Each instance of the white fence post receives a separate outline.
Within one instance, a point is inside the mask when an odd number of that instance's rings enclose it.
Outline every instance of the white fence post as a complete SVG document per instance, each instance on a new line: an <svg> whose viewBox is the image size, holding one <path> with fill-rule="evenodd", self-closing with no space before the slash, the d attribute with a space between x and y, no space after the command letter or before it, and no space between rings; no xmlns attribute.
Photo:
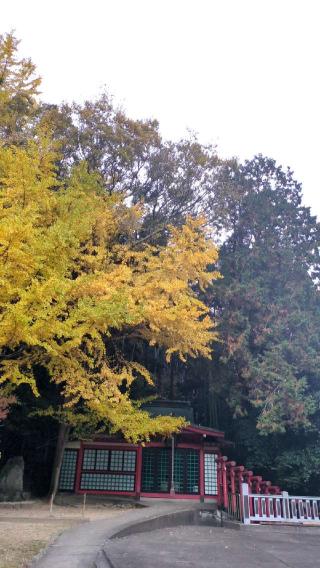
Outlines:
<svg viewBox="0 0 320 568"><path fill-rule="evenodd" d="M242 493L241 491L242 499L242 503L243 523L249 525L250 523L250 514L249 493L249 487L247 483L242 483Z"/></svg>
<svg viewBox="0 0 320 568"><path fill-rule="evenodd" d="M283 515L284 519L290 519L290 514L289 499L289 495L287 491L282 491L283 503Z"/></svg>
<svg viewBox="0 0 320 568"><path fill-rule="evenodd" d="M241 504L243 523L249 525L256 522L289 523L309 524L310 523L320 525L320 497L298 496L290 496L285 490L280 494L273 495L250 493L248 483L242 483L241 488Z"/></svg>

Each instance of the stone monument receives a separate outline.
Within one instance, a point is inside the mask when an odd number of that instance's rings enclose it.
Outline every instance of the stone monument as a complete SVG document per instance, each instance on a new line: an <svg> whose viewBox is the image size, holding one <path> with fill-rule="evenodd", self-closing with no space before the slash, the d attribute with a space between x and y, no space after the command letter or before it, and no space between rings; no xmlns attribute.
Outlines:
<svg viewBox="0 0 320 568"><path fill-rule="evenodd" d="M0 471L0 501L19 501L24 499L23 487L24 465L24 461L22 456L18 456L9 459Z"/></svg>

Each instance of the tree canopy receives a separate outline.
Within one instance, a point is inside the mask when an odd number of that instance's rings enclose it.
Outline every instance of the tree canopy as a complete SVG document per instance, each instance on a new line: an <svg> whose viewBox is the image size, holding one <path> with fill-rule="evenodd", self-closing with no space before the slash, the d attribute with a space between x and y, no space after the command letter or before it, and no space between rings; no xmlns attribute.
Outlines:
<svg viewBox="0 0 320 568"><path fill-rule="evenodd" d="M72 408L81 401L91 410L133 439L148 434L148 426L138 418L136 429L133 425L134 409L130 401L130 386L136 375L152 381L147 369L135 362L126 360L120 348L110 353L109 342L114 345L120 334L163 346L168 360L173 352L182 357L210 356L209 342L216 337L207 307L196 297L191 284L205 287L218 275L205 267L217 261L217 250L205 234L204 221L189 219L180 230L172 227L167 246L161 247L140 244L132 235L139 231L141 212L138 207L125 205L123 194L110 195L102 189L97 174L89 174L85 162L74 168L63 188L59 187L52 164L54 157L49 141L39 139L36 145L33 141L25 148L1 148L0 153L0 237L2 262L0 271L1 349L1 382L16 385L26 382L37 396L34 368L40 365L47 369L52 380L61 386L66 408ZM157 425L167 431L180 421L168 420ZM151 428L156 428L156 421L150 419Z"/></svg>
<svg viewBox="0 0 320 568"><path fill-rule="evenodd" d="M320 374L319 249L319 223L302 202L302 189L291 170L279 166L273 159L259 155L244 162L220 159L216 147L201 144L193 134L177 142L162 140L157 120L132 120L105 92L94 101L56 105L38 99L39 80L33 62L17 57L18 42L11 33L0 38L0 249L0 338L2 397L0 412L6 413L14 390L29 412L30 401L22 385L28 385L28 392L47 394L52 413L60 419L79 424L88 420L103 421L132 439L147 437L155 432L168 433L182 424L171 418L154 421L139 408L138 400L154 392L161 396L190 399L196 409L196 421L221 428L236 442L235 457L294 488L319 482L319 378ZM219 257L213 242L220 243Z"/></svg>
<svg viewBox="0 0 320 568"><path fill-rule="evenodd" d="M0 137L7 143L20 143L25 135L25 131L28 127L31 119L35 114L37 106L36 96L41 82L40 78L36 74L36 68L30 59L25 58L19 59L17 56L19 42L12 33L4 35L0 35Z"/></svg>

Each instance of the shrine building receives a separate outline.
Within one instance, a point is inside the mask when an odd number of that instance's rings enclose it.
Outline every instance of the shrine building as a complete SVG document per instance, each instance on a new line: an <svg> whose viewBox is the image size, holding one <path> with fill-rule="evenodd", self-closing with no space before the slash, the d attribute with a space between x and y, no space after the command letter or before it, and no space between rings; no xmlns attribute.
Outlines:
<svg viewBox="0 0 320 568"><path fill-rule="evenodd" d="M59 483L59 491L74 492L78 494L101 494L134 497L138 499L142 497L181 499L192 499L202 501L215 501L219 493L217 472L224 446L231 445L224 439L224 433L216 429L194 424L193 410L189 402L159 400L149 404L144 407L153 416L162 415L183 416L189 424L178 433L167 439L157 438L143 445L128 443L120 436L108 436L99 434L90 440L82 440L68 443L64 452Z"/></svg>

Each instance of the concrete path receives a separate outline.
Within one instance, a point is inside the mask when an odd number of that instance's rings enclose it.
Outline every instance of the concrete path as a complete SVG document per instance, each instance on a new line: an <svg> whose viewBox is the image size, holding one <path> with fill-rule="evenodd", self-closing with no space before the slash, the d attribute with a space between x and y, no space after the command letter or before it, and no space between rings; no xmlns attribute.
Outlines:
<svg viewBox="0 0 320 568"><path fill-rule="evenodd" d="M131 568L289 568L320 568L320 528L277 526L257 526L243 527L239 530L210 526L176 526L191 524L195 519L202 525L213 522L210 510L203 514L199 512L204 508L199 503L191 502L150 500L147 507L126 510L120 515L102 520L83 523L62 534L32 566L36 568ZM153 529L158 529L151 532L144 532ZM119 535L123 538L112 538ZM157 528L169 526L173 528Z"/></svg>
<svg viewBox="0 0 320 568"><path fill-rule="evenodd" d="M105 566L116 568L276 568L315 568L320 566L320 533L319 528L255 526L238 530L192 526L157 530L151 533L140 534L108 541L105 547Z"/></svg>
<svg viewBox="0 0 320 568"><path fill-rule="evenodd" d="M145 503L146 507L130 509L117 516L98 521L86 522L65 532L51 545L41 557L32 564L32 568L92 568L95 559L99 551L101 551L106 541L119 531L125 532L132 525L164 516L200 507L198 503L193 504L189 502L151 500Z"/></svg>

